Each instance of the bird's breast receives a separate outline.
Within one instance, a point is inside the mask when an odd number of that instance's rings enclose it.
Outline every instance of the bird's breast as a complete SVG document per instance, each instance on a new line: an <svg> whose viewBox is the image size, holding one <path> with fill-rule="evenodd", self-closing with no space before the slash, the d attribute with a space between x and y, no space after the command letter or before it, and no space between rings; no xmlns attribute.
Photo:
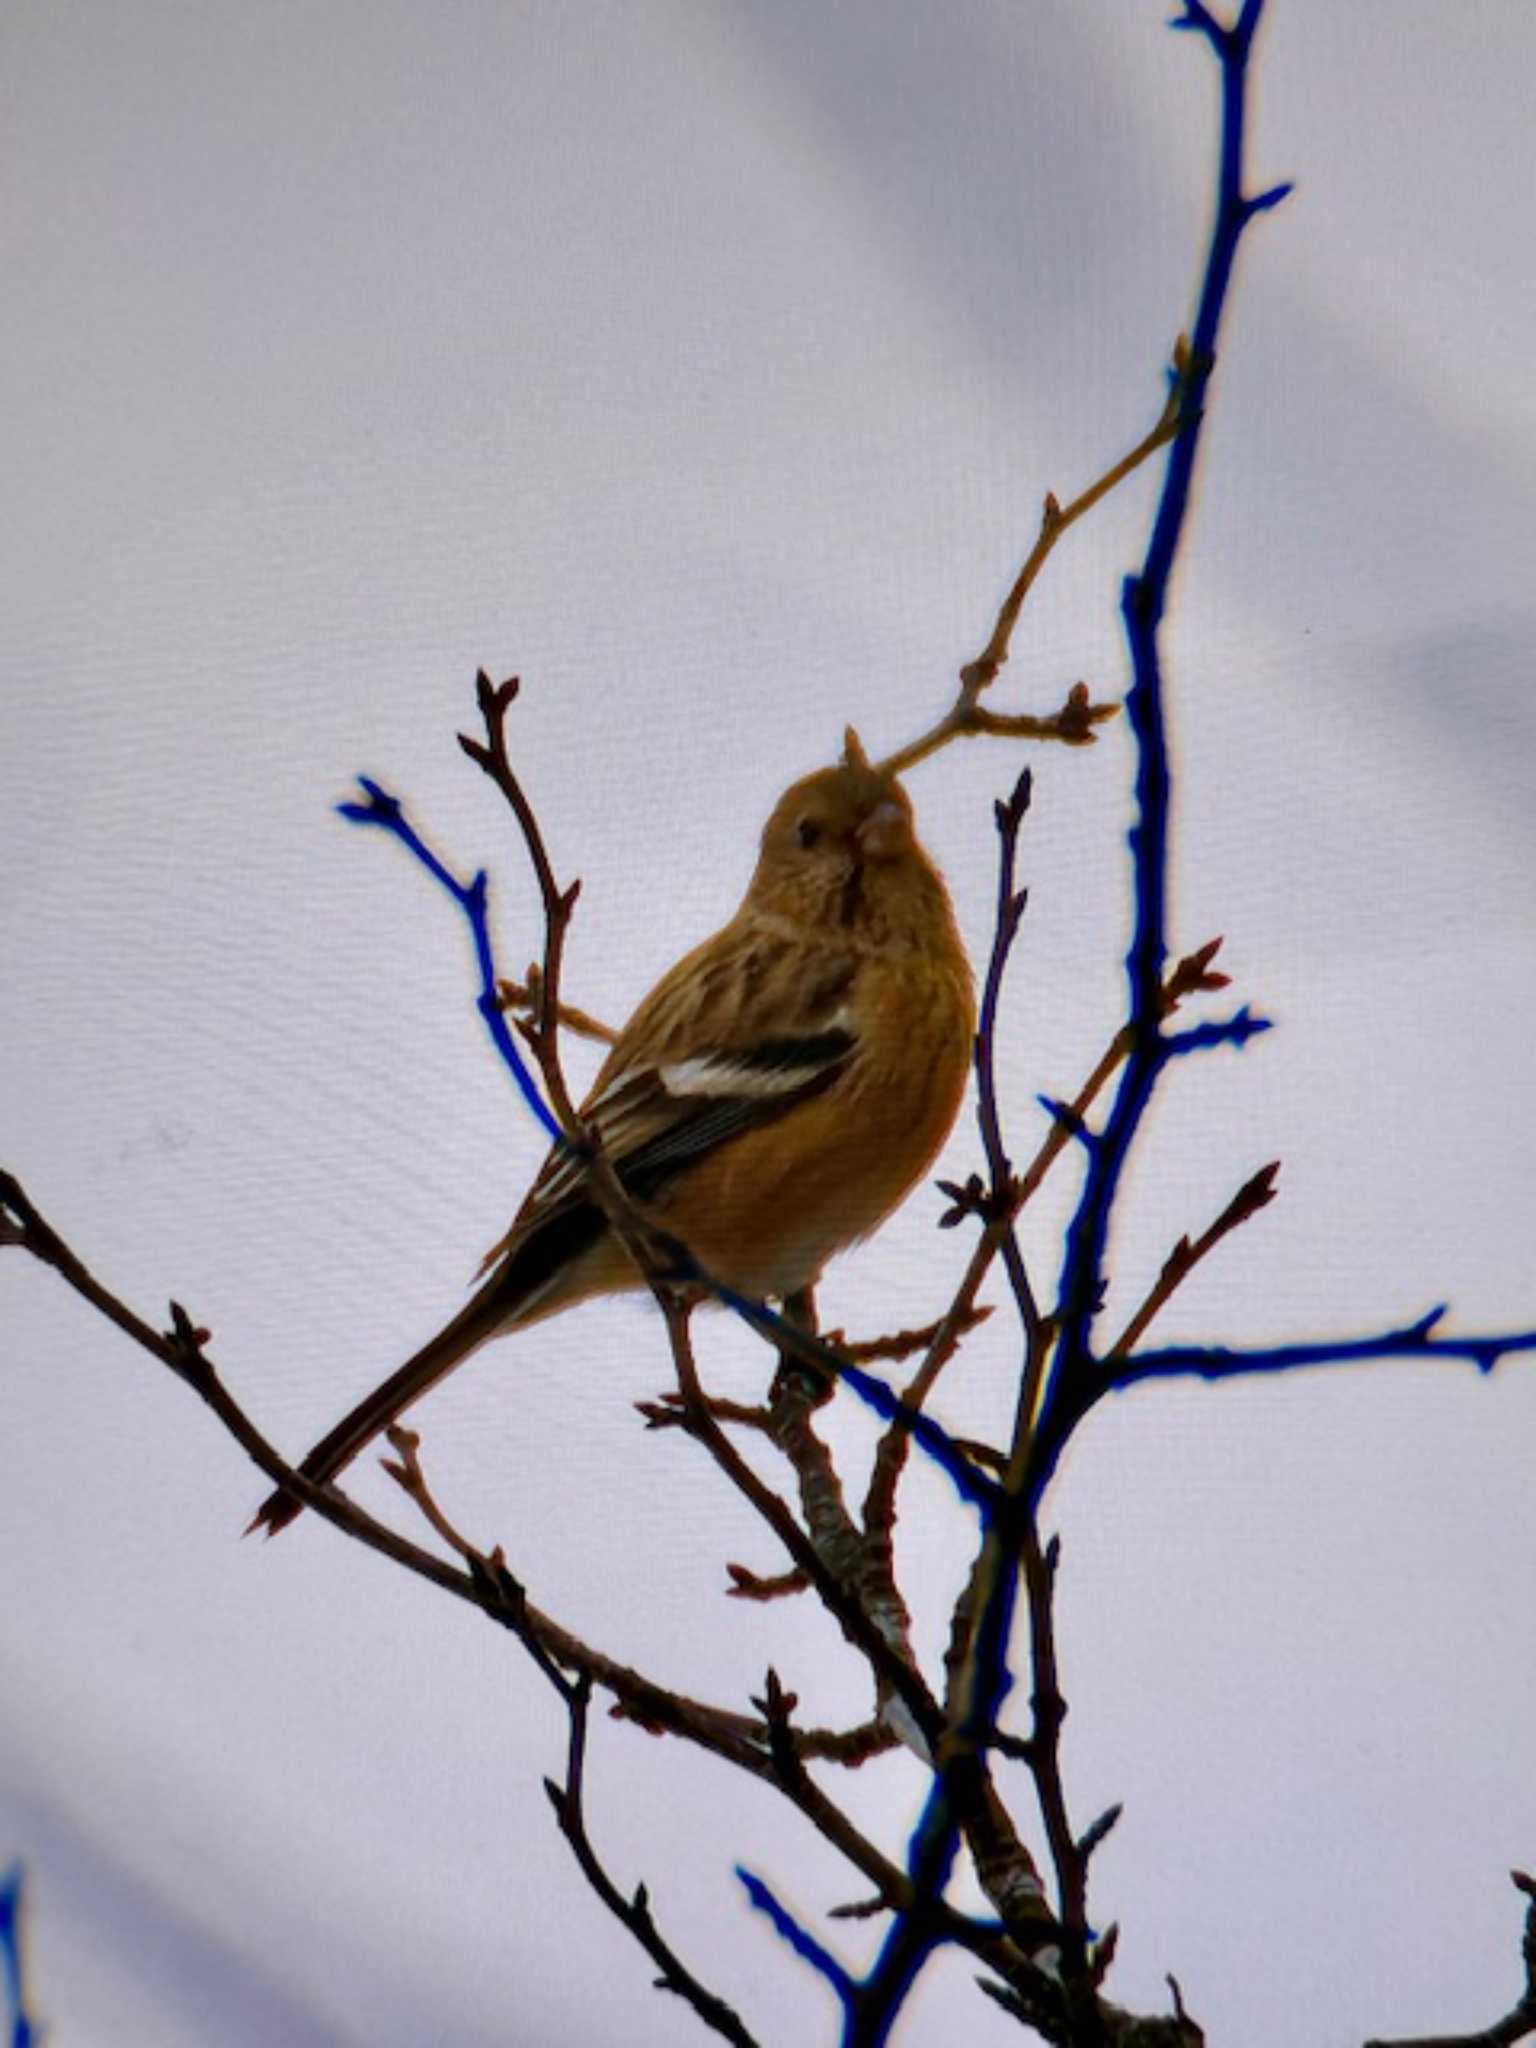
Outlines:
<svg viewBox="0 0 1536 2048"><path fill-rule="evenodd" d="M864 965L858 991L859 1049L844 1073L824 1092L797 1105L781 1119L743 1135L704 1160L659 1205L708 1271L745 1294L783 1296L815 1281L829 1257L872 1232L914 1187L945 1140L964 1091L975 1022L968 974L909 957Z"/></svg>

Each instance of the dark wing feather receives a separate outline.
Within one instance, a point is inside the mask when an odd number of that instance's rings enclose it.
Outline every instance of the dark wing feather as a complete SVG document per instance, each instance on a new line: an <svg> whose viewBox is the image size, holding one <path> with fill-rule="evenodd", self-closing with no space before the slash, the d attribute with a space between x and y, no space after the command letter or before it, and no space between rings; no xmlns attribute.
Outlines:
<svg viewBox="0 0 1536 2048"><path fill-rule="evenodd" d="M834 1083L854 1056L856 1034L840 1022L800 1036L785 1034L745 1050L708 1049L679 1060L618 1072L586 1107L625 1189L639 1200L654 1199L678 1173L716 1148L781 1116ZM574 1210L597 1211L585 1196L583 1162L572 1152L553 1153L507 1237L487 1256L487 1267L505 1252L517 1256L529 1231L539 1233L557 1215Z"/></svg>
<svg viewBox="0 0 1536 2048"><path fill-rule="evenodd" d="M691 1092L676 1095L667 1084L668 1069L659 1070L671 1115L654 1134L622 1155L618 1161L619 1178L627 1190L642 1200L654 1197L677 1172L723 1144L778 1117L832 1085L851 1059L855 1042L852 1032L830 1029L803 1040L776 1040L749 1055L707 1056L689 1061Z"/></svg>

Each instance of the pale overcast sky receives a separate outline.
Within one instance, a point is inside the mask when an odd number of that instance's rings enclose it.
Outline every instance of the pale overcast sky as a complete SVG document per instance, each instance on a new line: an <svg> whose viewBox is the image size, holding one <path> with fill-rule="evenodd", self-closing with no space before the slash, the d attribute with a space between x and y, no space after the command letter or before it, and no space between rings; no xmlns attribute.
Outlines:
<svg viewBox="0 0 1536 2048"><path fill-rule="evenodd" d="M453 917L396 850L333 816L356 770L384 779L460 867L490 866L508 968L537 949L535 897L496 801L457 751L477 664L527 679L514 737L563 873L584 877L568 991L614 1018L735 904L772 798L857 727L886 752L935 716L1031 539L1041 493L1074 491L1145 430L1193 287L1213 160L1213 66L1157 0L653 0L648 4L12 0L0 61L0 670L4 691L0 1160L146 1316L184 1300L257 1419L295 1453L452 1310L542 1149L485 1046ZM1443 1298L1466 1329L1536 1323L1531 1241L1536 470L1530 107L1536 24L1521 0L1272 0L1260 60L1253 176L1298 184L1245 250L1167 642L1176 769L1175 942L1225 935L1234 988L1280 1028L1172 1076L1128 1182L1113 1274L1126 1303L1260 1162L1282 1156L1281 1198L1190 1284L1167 1336L1281 1339L1405 1322ZM564 1756L560 1711L509 1640L310 1523L266 1549L236 1540L264 1486L194 1399L30 1264L0 1259L7 1425L0 1488L0 1857L29 1867L32 2003L60 2048L607 2048L705 2039L580 1882L539 1789ZM1123 1924L1115 1996L1153 2009L1174 1970L1214 2047L1299 2048L1486 2025L1515 1995L1520 1911L1505 1872L1536 1861L1536 1369L1390 1366L1266 1385L1141 1390L1092 1418L1054 1492L1074 1810L1127 1807L1097 1866L1096 1913ZM670 1684L743 1708L771 1660L818 1720L866 1711L835 1631L804 1604L761 1611L724 1600L724 1560L782 1564L697 1451L633 1415L669 1375L654 1316L617 1302L488 1352L418 1411L433 1472L467 1528L505 1548L542 1605ZM731 1867L756 1869L853 1963L877 1931L819 1917L861 1888L798 1823L708 1760L600 1720L588 1794L603 1853L766 2045L835 2040L831 2001L742 1901ZM1120 1017L1129 746L1117 730L1090 754L1040 753L1002 1078L1017 1151L1044 1128L1035 1094L1070 1094ZM1148 475L1063 544L1024 620L998 702L1044 710L1076 676L1124 690L1115 598L1152 504ZM826 1284L827 1317L865 1331L934 1314L966 1255L929 1188ZM912 798L980 956L993 888L990 807L1022 756L958 748L912 776ZM969 1538L941 1485L918 1481L904 1531L922 1646L936 1657ZM904 2048L1020 2038L947 1962L907 2016ZM1002 1314L953 1374L940 1411L963 1434L998 1426L1012 1353ZM899 1758L837 1788L897 1853L921 1786ZM712 1380L748 1397L763 1355L719 1318L703 1344ZM1026 1232L1037 1271L1052 1273L1066 1178ZM979 1163L968 1110L944 1168Z"/></svg>

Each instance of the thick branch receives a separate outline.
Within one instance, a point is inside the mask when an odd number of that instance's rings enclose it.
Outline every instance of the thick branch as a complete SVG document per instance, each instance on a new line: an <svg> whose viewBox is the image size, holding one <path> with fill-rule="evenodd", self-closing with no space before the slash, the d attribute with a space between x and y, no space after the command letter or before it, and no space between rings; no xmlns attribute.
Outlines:
<svg viewBox="0 0 1536 2048"><path fill-rule="evenodd" d="M507 1626L511 1618L507 1598L495 1585L455 1566L383 1524L335 1487L316 1485L281 1457L225 1386L207 1349L208 1335L174 1304L172 1331L159 1333L106 1288L42 1215L13 1175L0 1171L0 1241L25 1249L51 1268L92 1307L190 1386L269 1480L288 1489L344 1534ZM767 1776L766 1732L756 1719L697 1701L664 1687L590 1646L519 1596L515 1619L546 1655L566 1669L584 1673L614 1696L627 1718L648 1729L676 1734L759 1776ZM844 1739L828 1733L822 1738L830 1755Z"/></svg>
<svg viewBox="0 0 1536 2048"><path fill-rule="evenodd" d="M1059 1339L1043 1424L1064 1444L1093 1368L1092 1328L1104 1294L1104 1262L1112 1208L1129 1151L1170 1053L1161 1029L1167 926L1168 857L1171 786L1159 635L1174 563L1190 509L1204 407L1239 242L1257 211L1243 195L1249 59L1264 0L1247 0L1235 28L1220 28L1205 9L1186 9L1180 24L1204 33L1219 64L1221 83L1221 133L1214 215L1191 336L1181 364L1181 400L1161 490L1141 568L1124 581L1121 610L1134 676L1126 704L1135 750L1135 821L1131 830L1135 915L1126 964L1132 1040L1126 1065L1106 1126L1093 1147L1079 1202L1069 1229L1059 1291ZM1036 1498L1054 1471L1054 1457L1036 1464Z"/></svg>
<svg viewBox="0 0 1536 2048"><path fill-rule="evenodd" d="M856 1593L831 1570L814 1541L806 1534L785 1503L746 1462L711 1415L699 1381L691 1343L688 1308L671 1290L661 1285L654 1288L666 1322L690 1434L703 1444L718 1467L777 1535L797 1567L810 1577L823 1601L850 1641L866 1656L875 1674L906 1707L923 1742L932 1751L940 1730L939 1710L916 1668L893 1646Z"/></svg>

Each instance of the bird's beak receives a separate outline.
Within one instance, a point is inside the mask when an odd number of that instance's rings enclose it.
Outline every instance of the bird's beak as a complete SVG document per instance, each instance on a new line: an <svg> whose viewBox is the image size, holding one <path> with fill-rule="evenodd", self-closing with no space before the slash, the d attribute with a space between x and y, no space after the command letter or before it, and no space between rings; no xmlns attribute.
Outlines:
<svg viewBox="0 0 1536 2048"><path fill-rule="evenodd" d="M865 857L876 859L895 857L907 849L911 836L907 817L901 805L889 798L878 803L857 829L855 836L861 852Z"/></svg>

